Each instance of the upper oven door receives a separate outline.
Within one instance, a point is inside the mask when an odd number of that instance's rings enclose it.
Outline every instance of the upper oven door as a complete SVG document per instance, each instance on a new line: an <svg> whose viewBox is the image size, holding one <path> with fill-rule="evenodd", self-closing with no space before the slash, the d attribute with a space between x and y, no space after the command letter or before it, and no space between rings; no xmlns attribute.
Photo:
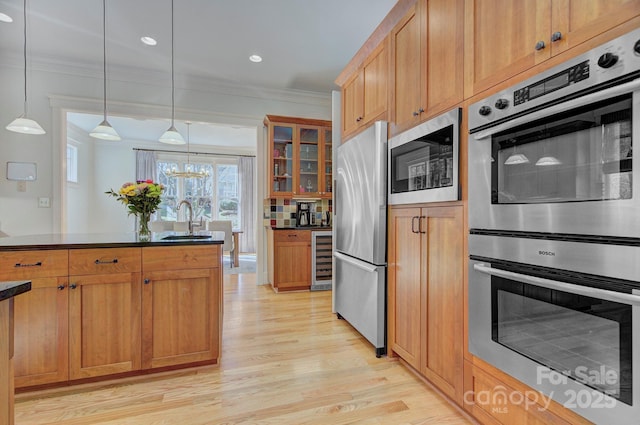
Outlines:
<svg viewBox="0 0 640 425"><path fill-rule="evenodd" d="M388 171L389 204L402 204L459 200L459 158L459 130L461 109L457 108L452 110L417 126L389 140Z"/></svg>
<svg viewBox="0 0 640 425"><path fill-rule="evenodd" d="M474 229L494 229L501 230L630 237L640 237L640 194L634 184L640 182L640 165L633 153L633 141L640 138L640 80L635 80L524 115L471 135L469 142L469 181L470 227Z"/></svg>

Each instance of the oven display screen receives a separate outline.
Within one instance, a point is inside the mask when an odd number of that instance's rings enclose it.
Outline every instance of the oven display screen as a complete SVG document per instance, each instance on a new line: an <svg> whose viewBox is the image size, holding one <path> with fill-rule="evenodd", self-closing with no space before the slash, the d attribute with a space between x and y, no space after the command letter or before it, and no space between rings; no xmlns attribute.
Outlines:
<svg viewBox="0 0 640 425"><path fill-rule="evenodd" d="M589 78L589 61L584 61L536 83L526 86L514 91L514 105L518 105L568 86L572 83L576 83Z"/></svg>
<svg viewBox="0 0 640 425"><path fill-rule="evenodd" d="M552 77L552 78L536 84L529 87L529 100L533 99L545 94L559 89L568 85L569 83L569 75L567 71L566 71L561 74Z"/></svg>

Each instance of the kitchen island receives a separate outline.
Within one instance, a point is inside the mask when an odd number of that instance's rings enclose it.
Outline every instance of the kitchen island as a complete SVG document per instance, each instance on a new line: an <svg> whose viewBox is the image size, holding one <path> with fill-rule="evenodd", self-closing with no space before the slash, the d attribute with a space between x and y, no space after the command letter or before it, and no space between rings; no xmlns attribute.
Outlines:
<svg viewBox="0 0 640 425"><path fill-rule="evenodd" d="M151 241L139 242L134 234L64 234L21 236L0 239L0 280L32 280L32 291L15 300L14 317L15 334L14 347L15 386L19 389L31 389L121 377L183 367L217 363L220 355L223 305L222 278L222 239L217 232L201 232L194 239L175 232L153 234Z"/></svg>
<svg viewBox="0 0 640 425"><path fill-rule="evenodd" d="M0 425L14 425L14 401L13 354L13 340L14 336L13 321L14 297L24 293L31 289L31 281L8 281L4 282L0 282L0 341L4 342L0 352Z"/></svg>

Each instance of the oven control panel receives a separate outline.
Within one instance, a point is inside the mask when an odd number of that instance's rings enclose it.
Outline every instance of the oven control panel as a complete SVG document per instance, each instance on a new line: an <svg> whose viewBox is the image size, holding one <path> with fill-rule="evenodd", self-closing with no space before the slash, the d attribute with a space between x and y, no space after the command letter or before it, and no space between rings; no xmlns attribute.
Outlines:
<svg viewBox="0 0 640 425"><path fill-rule="evenodd" d="M639 74L640 66L640 28L599 46L560 65L550 69L471 105L469 112L469 128L471 133L490 127L515 115L520 115L531 109L562 101L571 96L578 96L583 92L601 84Z"/></svg>

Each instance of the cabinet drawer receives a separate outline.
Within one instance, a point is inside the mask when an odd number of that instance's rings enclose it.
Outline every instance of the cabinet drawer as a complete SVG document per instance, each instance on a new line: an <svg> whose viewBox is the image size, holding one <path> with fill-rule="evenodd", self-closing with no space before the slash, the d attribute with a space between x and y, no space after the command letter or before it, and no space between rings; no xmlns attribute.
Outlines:
<svg viewBox="0 0 640 425"><path fill-rule="evenodd" d="M176 270L200 268L212 268L220 266L220 249L221 245L187 245L185 246L157 247L148 247L142 249L142 260L144 271L155 271Z"/></svg>
<svg viewBox="0 0 640 425"><path fill-rule="evenodd" d="M274 242L311 242L311 231L301 230L275 230L274 233Z"/></svg>
<svg viewBox="0 0 640 425"><path fill-rule="evenodd" d="M138 272L141 270L141 248L99 248L97 249L73 249L69 251L69 275L107 274L111 273Z"/></svg>
<svg viewBox="0 0 640 425"><path fill-rule="evenodd" d="M6 251L0 252L0 280L18 280L45 277L67 276L68 272L68 250L37 250L35 251Z"/></svg>

